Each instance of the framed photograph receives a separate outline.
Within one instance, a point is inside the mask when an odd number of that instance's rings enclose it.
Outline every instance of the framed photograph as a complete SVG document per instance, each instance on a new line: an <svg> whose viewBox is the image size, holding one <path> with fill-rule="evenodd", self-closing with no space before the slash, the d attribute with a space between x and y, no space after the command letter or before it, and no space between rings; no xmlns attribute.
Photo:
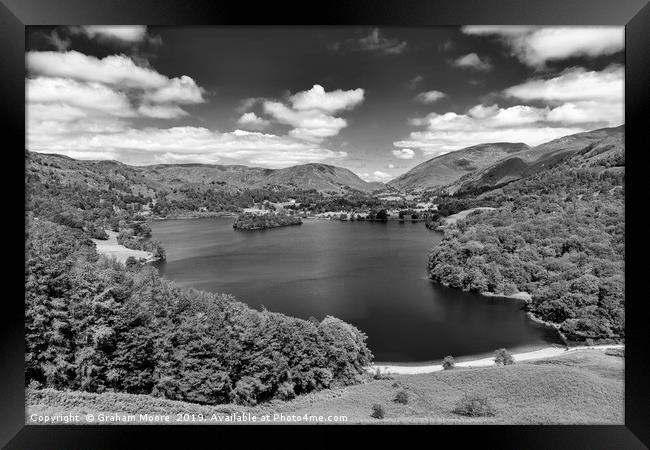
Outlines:
<svg viewBox="0 0 650 450"><path fill-rule="evenodd" d="M8 449L151 447L152 437L185 446L189 435L237 437L286 431L313 440L314 425L331 425L324 433L362 429L377 436L403 429L464 442L470 436L496 448L648 448L646 307L629 269L644 267L628 215L635 213L646 143L641 148L648 98L650 8L645 1L349 1L316 7L284 2L254 5L227 1L3 1L0 11L3 106L11 167L26 191L7 200L24 209L23 275L7 276L25 294L9 297L2 342L3 381L1 441Z"/></svg>

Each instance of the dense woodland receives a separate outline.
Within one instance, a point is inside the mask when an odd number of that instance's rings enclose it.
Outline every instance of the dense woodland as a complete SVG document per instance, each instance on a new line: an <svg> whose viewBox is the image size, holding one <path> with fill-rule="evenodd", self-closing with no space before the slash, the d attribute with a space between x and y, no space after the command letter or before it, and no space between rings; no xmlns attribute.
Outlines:
<svg viewBox="0 0 650 450"><path fill-rule="evenodd" d="M595 341L618 340L624 338L624 167L624 158L619 157L589 165L575 159L471 199L459 199L462 208L480 206L500 206L494 211L477 211L447 230L441 244L433 249L429 257L429 269L432 279L449 286L476 292L490 292L506 295L521 291L531 294L532 300L528 307L535 315L546 321L558 324L562 332L570 339L578 341Z"/></svg>
<svg viewBox="0 0 650 450"><path fill-rule="evenodd" d="M28 222L26 248L26 383L35 386L96 392L112 391L151 395L192 402L210 404L230 402L253 404L273 398L289 398L300 393L358 382L373 357L365 344L365 335L351 325L329 316L319 322L302 320L267 311L257 312L230 296L180 288L159 277L155 268L129 260L125 266L98 255L90 238L107 239L106 229L118 232L117 242L129 248L147 250L164 259L164 249L153 239L146 219L159 215L196 212L199 204L213 211L237 211L253 202L286 200L288 194L262 189L235 191L215 189L211 194L195 187L179 188L150 182L131 167L111 162L82 162L63 157L26 153L26 209ZM322 198L317 191L297 191L293 194Z"/></svg>
<svg viewBox="0 0 650 450"><path fill-rule="evenodd" d="M29 385L94 392L114 391L159 396L171 399L208 404L231 402L251 404L273 398L289 398L300 393L357 382L373 357L365 344L365 335L352 326L332 317L327 317L320 322L297 319L266 311L255 311L227 295L178 288L172 283L160 278L153 267L136 264L123 265L98 256L92 243L82 231L31 216L29 220L26 271L26 381Z"/></svg>
<svg viewBox="0 0 650 450"><path fill-rule="evenodd" d="M118 244L122 245L130 249L141 250L151 253L155 259L166 259L166 252L160 241L153 239L149 239L151 236L151 230L148 224L136 222L125 228L120 230L117 239Z"/></svg>
<svg viewBox="0 0 650 450"><path fill-rule="evenodd" d="M302 220L298 217L282 213L270 213L262 214L244 213L237 217L233 224L233 228L237 230L252 230L274 228L295 225L302 225Z"/></svg>

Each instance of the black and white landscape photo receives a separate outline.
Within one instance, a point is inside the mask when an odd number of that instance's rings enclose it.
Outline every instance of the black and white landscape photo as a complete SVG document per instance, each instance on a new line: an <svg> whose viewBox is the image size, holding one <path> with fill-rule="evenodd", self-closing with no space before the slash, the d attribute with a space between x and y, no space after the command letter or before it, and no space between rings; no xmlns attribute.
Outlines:
<svg viewBox="0 0 650 450"><path fill-rule="evenodd" d="M625 250L624 28L580 26L345 27L77 26L28 26L25 60L26 129L25 422L32 425L108 424L624 424Z"/></svg>

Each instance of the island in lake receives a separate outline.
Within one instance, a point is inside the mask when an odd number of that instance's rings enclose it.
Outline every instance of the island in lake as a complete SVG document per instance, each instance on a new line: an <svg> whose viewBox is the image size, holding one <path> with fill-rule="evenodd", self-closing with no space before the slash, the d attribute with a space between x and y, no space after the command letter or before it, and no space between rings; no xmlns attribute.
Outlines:
<svg viewBox="0 0 650 450"><path fill-rule="evenodd" d="M232 227L237 230L257 230L295 225L302 225L302 218L283 214L268 213L264 214L256 214L247 212L237 217Z"/></svg>

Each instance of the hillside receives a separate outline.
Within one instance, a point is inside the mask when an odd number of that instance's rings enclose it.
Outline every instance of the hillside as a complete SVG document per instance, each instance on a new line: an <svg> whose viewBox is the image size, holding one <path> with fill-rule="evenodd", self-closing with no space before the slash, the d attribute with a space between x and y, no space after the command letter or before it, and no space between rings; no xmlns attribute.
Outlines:
<svg viewBox="0 0 650 450"><path fill-rule="evenodd" d="M389 186L400 189L417 190L433 188L450 184L469 173L480 170L509 155L529 149L525 143L503 143L489 143L472 146L436 157L418 165L402 175L389 182Z"/></svg>
<svg viewBox="0 0 650 450"><path fill-rule="evenodd" d="M371 191L384 185L380 183L367 183L347 169L321 164L309 164L281 169L268 169L240 166L214 166L198 164L143 166L130 166L116 161L82 161L59 155L25 152L26 163L27 209L38 216L75 228L92 229L109 228L119 232L119 221L143 221L147 216L172 217L185 215L235 213L263 202L287 202L290 198L317 208L342 199L353 199L360 204L372 204Z"/></svg>
<svg viewBox="0 0 650 450"><path fill-rule="evenodd" d="M553 323L570 341L619 342L625 339L624 289L625 243L625 152L621 127L568 136L503 161L490 169L479 180L482 184L466 184L454 196L439 196L439 211L454 212L480 207L484 210L468 215L446 231L442 241L429 254L429 273L434 281L458 289L507 295L523 291L532 297L526 308L544 321ZM486 176L495 173L497 168L504 169L499 178ZM518 166L512 161L518 161L520 172L504 171Z"/></svg>
<svg viewBox="0 0 650 450"><path fill-rule="evenodd" d="M137 170L148 178L169 186L181 184L209 184L226 187L242 189L263 188L304 189L302 190L314 189L321 192L328 191L339 191L346 187L366 192L382 188L382 183L367 183L349 170L339 167L323 164L314 163L289 167L281 169L269 169L236 165L212 165L194 164L160 165L138 167Z"/></svg>
<svg viewBox="0 0 650 450"><path fill-rule="evenodd" d="M141 394L206 404L234 403L252 405L275 398L289 398L316 390L347 385L362 381L373 355L365 344L366 336L355 327L328 315L320 321L298 319L265 310L255 310L227 295L181 288L160 277L156 268L145 264L121 264L98 254L92 241L80 231L39 218L32 218L27 225L25 292L25 379L28 384L63 390Z"/></svg>
<svg viewBox="0 0 650 450"><path fill-rule="evenodd" d="M609 158L620 158L621 153L624 160L624 126L605 128L567 136L527 149L513 153L488 166L468 174L447 186L445 190L450 193L469 191L482 191L530 176L541 171L546 170L562 162L575 155L581 155L584 164L601 163Z"/></svg>
<svg viewBox="0 0 650 450"><path fill-rule="evenodd" d="M289 401L276 400L253 407L232 404L211 406L169 400L143 395L108 393L63 392L51 389L28 391L26 415L35 414L85 413L124 414L171 414L170 423L175 423L177 413L202 414L209 424L220 424L233 415L254 414L259 417L265 414L279 414L299 416L303 418L305 414L314 416L345 415L350 423L514 424L622 424L624 419L623 389L624 385L624 359L599 350L582 350L554 357L506 366L482 368L462 368L418 375L394 375L392 379L370 380L362 384L306 394ZM463 393L482 393L496 410L493 417L463 417L452 412ZM386 412L385 419L375 419L369 416L374 403L382 404ZM392 400L400 389L408 393L408 404L397 403ZM213 414L222 419L209 420Z"/></svg>
<svg viewBox="0 0 650 450"><path fill-rule="evenodd" d="M132 166L114 161L93 161L77 160L61 155L36 153L26 151L29 162L29 167L33 170L45 167L60 169L56 172L62 177L62 181L86 181L94 175L111 176L119 180L128 181L132 184L149 186L155 189L169 189L183 185L211 185L212 189L231 190L235 189L277 188L303 190L314 189L321 192L328 191L338 191L347 187L365 192L369 192L383 188L382 183L364 181L351 171L344 168L323 164L314 163L279 169L270 169L237 165L171 164L144 166Z"/></svg>

